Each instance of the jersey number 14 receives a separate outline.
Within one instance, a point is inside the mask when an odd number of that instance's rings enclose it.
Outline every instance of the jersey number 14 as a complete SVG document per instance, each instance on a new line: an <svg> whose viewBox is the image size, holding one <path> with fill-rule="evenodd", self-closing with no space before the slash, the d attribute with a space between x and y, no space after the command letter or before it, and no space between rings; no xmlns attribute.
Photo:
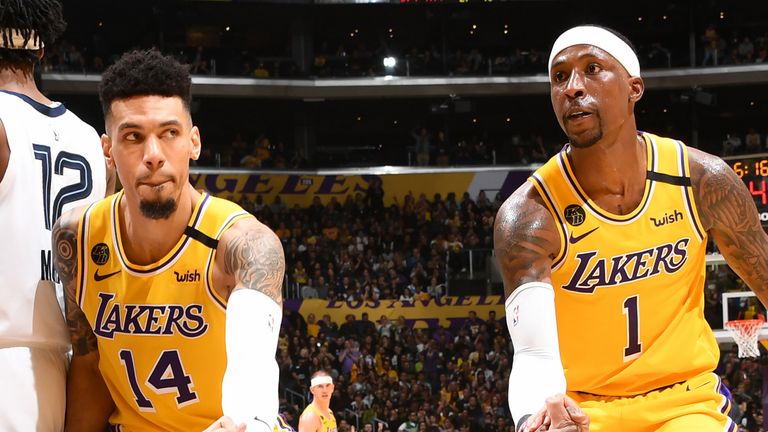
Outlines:
<svg viewBox="0 0 768 432"><path fill-rule="evenodd" d="M176 393L176 403L178 408L198 401L197 393L192 390L193 385L191 376L186 373L177 350L166 350L161 353L146 381L147 386L151 388L157 394ZM119 351L120 360L125 369L132 392L139 411L155 412L155 407L141 389L137 375L133 354L130 350L124 349Z"/></svg>

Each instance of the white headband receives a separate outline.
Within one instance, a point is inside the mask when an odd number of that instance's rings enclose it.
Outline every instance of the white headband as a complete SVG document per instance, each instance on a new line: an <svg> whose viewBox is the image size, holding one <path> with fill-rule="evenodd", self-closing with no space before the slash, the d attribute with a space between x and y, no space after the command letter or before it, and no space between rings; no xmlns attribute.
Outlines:
<svg viewBox="0 0 768 432"><path fill-rule="evenodd" d="M314 387L318 385L325 384L333 384L333 381L331 376L325 375L321 375L323 376L317 376L311 379L311 383L310 387Z"/></svg>
<svg viewBox="0 0 768 432"><path fill-rule="evenodd" d="M569 29L558 37L554 44L549 58L548 69L551 72L552 63L555 57L563 50L569 47L582 44L595 46L603 50L615 58L628 72L632 77L640 77L640 68L638 58L629 45L613 33L603 28L594 26L579 26Z"/></svg>
<svg viewBox="0 0 768 432"><path fill-rule="evenodd" d="M25 44L22 30L18 29L0 29L0 48L24 50L37 50L43 48L43 43L39 39L36 32L34 30L30 30L30 34ZM7 44L5 43L8 38Z"/></svg>

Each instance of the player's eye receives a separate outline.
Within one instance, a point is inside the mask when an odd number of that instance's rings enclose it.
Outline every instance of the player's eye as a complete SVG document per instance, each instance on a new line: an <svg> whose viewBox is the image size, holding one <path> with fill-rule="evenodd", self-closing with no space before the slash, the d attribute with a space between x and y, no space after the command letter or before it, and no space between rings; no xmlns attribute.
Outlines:
<svg viewBox="0 0 768 432"><path fill-rule="evenodd" d="M179 131L176 129L167 129L169 130L165 131L163 135L168 138L176 138L178 135L179 137Z"/></svg>
<svg viewBox="0 0 768 432"><path fill-rule="evenodd" d="M590 63L587 67L587 73L594 74L600 72L602 69L600 65L596 63Z"/></svg>
<svg viewBox="0 0 768 432"><path fill-rule="evenodd" d="M562 71L555 71L553 75L553 81L556 82L563 82L566 78L566 74Z"/></svg>
<svg viewBox="0 0 768 432"><path fill-rule="evenodd" d="M140 139L140 134L136 132L129 132L124 136L124 140L129 142L133 142L141 140Z"/></svg>

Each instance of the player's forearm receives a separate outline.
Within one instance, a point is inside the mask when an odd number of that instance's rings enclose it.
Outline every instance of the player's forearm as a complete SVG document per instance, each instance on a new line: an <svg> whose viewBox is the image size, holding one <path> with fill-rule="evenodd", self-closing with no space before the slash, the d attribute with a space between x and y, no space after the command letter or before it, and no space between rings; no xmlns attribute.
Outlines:
<svg viewBox="0 0 768 432"><path fill-rule="evenodd" d="M115 409L115 405L98 369L98 358L96 353L92 353L85 356L74 355L71 363L68 378L65 432L104 432L108 424L108 419Z"/></svg>
<svg viewBox="0 0 768 432"><path fill-rule="evenodd" d="M519 286L507 300L505 305L507 323L515 351L513 364L509 379L508 400L512 416L518 427L525 416L535 413L542 406L547 397L560 393L565 393L566 383L559 352L559 344L557 331L553 289L551 285L539 282L534 282Z"/></svg>

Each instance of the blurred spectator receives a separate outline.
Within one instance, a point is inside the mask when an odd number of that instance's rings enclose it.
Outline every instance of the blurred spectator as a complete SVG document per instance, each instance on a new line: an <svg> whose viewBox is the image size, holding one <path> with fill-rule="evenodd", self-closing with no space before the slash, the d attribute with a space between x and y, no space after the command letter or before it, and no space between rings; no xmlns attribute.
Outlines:
<svg viewBox="0 0 768 432"><path fill-rule="evenodd" d="M709 62L714 66L718 65L718 55L720 40L715 26L712 22L705 30L701 38L704 48L704 54L702 62L702 66L706 66Z"/></svg>
<svg viewBox="0 0 768 432"><path fill-rule="evenodd" d="M745 138L745 151L748 153L756 153L761 152L763 148L761 136L754 127L749 129Z"/></svg>

